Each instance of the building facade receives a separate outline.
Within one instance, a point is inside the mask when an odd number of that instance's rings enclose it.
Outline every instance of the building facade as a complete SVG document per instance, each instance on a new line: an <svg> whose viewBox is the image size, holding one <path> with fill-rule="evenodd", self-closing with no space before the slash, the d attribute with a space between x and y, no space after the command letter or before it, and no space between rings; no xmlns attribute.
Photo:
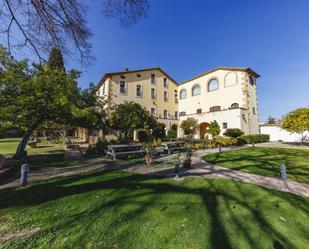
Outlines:
<svg viewBox="0 0 309 249"><path fill-rule="evenodd" d="M183 135L180 127L180 123L191 116L198 120L199 127L196 133L196 138L205 138L207 127L211 121L216 120L220 126L222 134L228 128L239 128L246 134L255 134L259 133L259 126L258 105L256 89L256 81L259 75L249 68L220 67L204 73L179 84L171 77L160 68L152 68L140 70L118 72L105 74L97 86L96 91L98 95L106 98L107 102L105 107L108 112L111 112L113 106L128 101L134 101L147 109L166 130L175 129L179 137Z"/></svg>
<svg viewBox="0 0 309 249"><path fill-rule="evenodd" d="M119 72L105 74L97 86L96 90L98 95L105 97L107 101L106 108L109 113L111 111L113 106L126 102L132 101L137 103L148 110L157 120L165 130L172 129L178 130L179 126L178 109L178 83L174 80L160 68L152 68L149 69Z"/></svg>
<svg viewBox="0 0 309 249"><path fill-rule="evenodd" d="M259 125L258 106L256 88L256 79L260 76L248 68L220 67L204 73L182 83L178 86L179 98L179 110L180 122L189 117L197 118L199 125L199 129L196 133L196 138L204 138L206 134L206 130L210 122L216 120L220 126L222 135L227 128L239 128L246 134L255 134L259 133ZM180 130L180 135L182 135Z"/></svg>

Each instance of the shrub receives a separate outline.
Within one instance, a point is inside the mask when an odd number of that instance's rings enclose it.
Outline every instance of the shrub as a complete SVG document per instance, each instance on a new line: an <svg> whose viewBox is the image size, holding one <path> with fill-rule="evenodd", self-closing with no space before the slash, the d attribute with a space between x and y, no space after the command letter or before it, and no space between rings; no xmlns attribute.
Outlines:
<svg viewBox="0 0 309 249"><path fill-rule="evenodd" d="M219 145L223 147L234 145L238 144L237 143L237 139L235 138L228 138L220 136L216 136L215 138L214 136L213 142L215 143L215 147L217 147Z"/></svg>
<svg viewBox="0 0 309 249"><path fill-rule="evenodd" d="M176 139L177 135L176 131L173 129L169 129L167 132L167 139L169 140Z"/></svg>
<svg viewBox="0 0 309 249"><path fill-rule="evenodd" d="M220 131L221 133L220 127L216 120L212 122L210 122L207 132L214 137L220 134Z"/></svg>
<svg viewBox="0 0 309 249"><path fill-rule="evenodd" d="M147 131L144 129L139 129L137 132L137 137L139 141L140 142L144 143L144 142L148 141L149 136L148 135Z"/></svg>
<svg viewBox="0 0 309 249"><path fill-rule="evenodd" d="M239 130L241 129L235 128L228 128L230 129L226 129L226 130L223 134L228 137L236 138L242 136L244 134L243 131Z"/></svg>
<svg viewBox="0 0 309 249"><path fill-rule="evenodd" d="M234 145L238 144L237 143L237 139L235 138L231 138L219 136L215 136L212 140L199 140L193 141L193 148L196 149L200 149L215 148L219 145L223 147Z"/></svg>
<svg viewBox="0 0 309 249"><path fill-rule="evenodd" d="M249 135L244 135L239 138L249 144L250 143L259 143L268 142L270 138L268 134L253 134Z"/></svg>
<svg viewBox="0 0 309 249"><path fill-rule="evenodd" d="M105 139L99 139L97 143L94 145L89 145L88 150L87 148L87 153L88 155L97 154L104 154L107 149L107 145L109 144L107 140Z"/></svg>
<svg viewBox="0 0 309 249"><path fill-rule="evenodd" d="M156 139L161 139L161 140L165 138L165 128L158 126L157 127L153 129L152 134L152 136Z"/></svg>
<svg viewBox="0 0 309 249"><path fill-rule="evenodd" d="M193 135L195 133L195 129L198 128L198 120L194 118L189 118L187 119L182 121L180 126L183 131L185 135Z"/></svg>

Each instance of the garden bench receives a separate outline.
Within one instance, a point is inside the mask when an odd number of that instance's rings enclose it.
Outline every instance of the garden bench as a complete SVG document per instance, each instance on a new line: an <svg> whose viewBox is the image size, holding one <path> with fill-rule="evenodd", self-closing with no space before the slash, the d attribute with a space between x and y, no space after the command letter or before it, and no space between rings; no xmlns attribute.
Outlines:
<svg viewBox="0 0 309 249"><path fill-rule="evenodd" d="M116 160L116 156L125 155L130 155L130 154L134 155L139 154L143 154L147 152L145 151L147 150L143 149L142 145L131 144L128 144L124 145L108 145L108 149L106 153L106 157L111 156L112 156L114 160Z"/></svg>
<svg viewBox="0 0 309 249"><path fill-rule="evenodd" d="M161 146L157 147L151 148L146 148L146 152L151 154L155 154L156 155L161 154L166 152L165 146Z"/></svg>
<svg viewBox="0 0 309 249"><path fill-rule="evenodd" d="M173 151L180 150L184 150L185 148L185 143L181 141L177 141L173 142L165 142L161 144L163 145L165 149L168 153L169 154L173 153Z"/></svg>

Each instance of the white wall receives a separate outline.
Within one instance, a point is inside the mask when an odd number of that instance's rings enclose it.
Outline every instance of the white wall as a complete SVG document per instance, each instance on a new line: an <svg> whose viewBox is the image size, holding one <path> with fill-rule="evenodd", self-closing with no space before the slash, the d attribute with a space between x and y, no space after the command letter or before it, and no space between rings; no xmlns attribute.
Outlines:
<svg viewBox="0 0 309 249"><path fill-rule="evenodd" d="M278 126L260 126L260 133L263 134L269 134L270 136L270 141L276 141L281 140L285 142L300 142L301 140L301 135L297 133L291 133L283 129L282 129ZM309 138L309 132L306 132L307 137L307 141Z"/></svg>
<svg viewBox="0 0 309 249"><path fill-rule="evenodd" d="M186 89L187 93L187 99L179 99L179 112L185 111L187 115L194 114L196 113L197 109L202 109L202 112L209 112L209 108L213 106L221 106L222 110L230 108L233 103L238 103L240 107L244 107L243 104L243 95L241 82L243 81L242 78L245 78L246 73L242 72L232 72L225 70L219 70L192 80L183 84L178 87L178 94L179 96L182 89ZM211 92L207 90L209 80L213 79L213 78L217 79L219 84L219 89ZM201 89L201 94L197 96L192 96L192 87L196 84L200 85ZM235 78L231 84L228 84L231 76L232 73Z"/></svg>

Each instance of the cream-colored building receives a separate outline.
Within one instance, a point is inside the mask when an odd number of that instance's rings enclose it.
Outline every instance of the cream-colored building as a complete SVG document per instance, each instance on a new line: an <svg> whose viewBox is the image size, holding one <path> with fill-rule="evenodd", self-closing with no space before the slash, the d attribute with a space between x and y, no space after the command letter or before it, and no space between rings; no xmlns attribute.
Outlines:
<svg viewBox="0 0 309 249"><path fill-rule="evenodd" d="M172 129L178 130L179 125L178 112L178 95L177 90L178 86L177 82L160 68L150 68L148 69L110 73L105 74L98 84L96 89L99 96L105 96L107 99L106 109L110 112L113 106L128 101L132 101L138 103L149 111L165 129L165 130Z"/></svg>
<svg viewBox="0 0 309 249"><path fill-rule="evenodd" d="M152 68L132 71L128 70L112 73L106 73L100 81L96 89L97 93L101 96L105 96L107 100L106 109L110 112L113 106L128 101L134 101L147 109L150 113L156 117L158 122L167 130L171 128L177 130L178 136L182 136L182 132L179 128L181 122L189 117L193 117L197 119L200 127L196 133L196 138L204 138L207 127L211 121L215 120L219 123L222 133L228 128L240 128L246 134L255 134L259 133L259 125L258 107L256 89L256 79L260 76L249 68L223 67L218 67L179 84L160 68Z"/></svg>
<svg viewBox="0 0 309 249"><path fill-rule="evenodd" d="M246 134L259 134L259 125L258 107L256 89L256 79L260 76L249 68L223 67L219 67L181 83L178 88L179 96L179 110L180 122L189 117L193 117L198 120L199 126L199 130L196 134L196 138L204 138L207 127L211 121L216 120L220 126L221 130L221 134L228 128L239 128Z"/></svg>

